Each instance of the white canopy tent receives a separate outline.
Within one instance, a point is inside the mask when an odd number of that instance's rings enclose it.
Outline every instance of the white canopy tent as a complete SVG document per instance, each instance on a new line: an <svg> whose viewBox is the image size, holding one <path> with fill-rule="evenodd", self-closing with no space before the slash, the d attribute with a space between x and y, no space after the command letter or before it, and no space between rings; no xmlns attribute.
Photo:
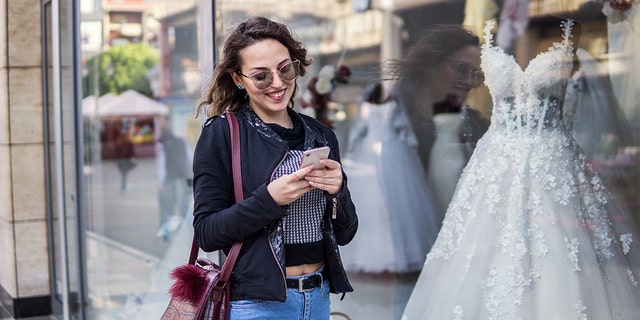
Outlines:
<svg viewBox="0 0 640 320"><path fill-rule="evenodd" d="M154 142L160 135L159 121L161 117L169 116L170 111L167 105L149 98L144 95L132 90L128 90L119 95L106 94L98 98L90 95L82 100L82 113L87 122L86 124L95 135L100 137L101 145L101 155L103 159L113 158L115 141L120 134L126 131L135 144L135 153L137 157L143 157L154 156Z"/></svg>
<svg viewBox="0 0 640 320"><path fill-rule="evenodd" d="M82 106L82 114L86 117L93 117L97 114L101 119L108 118L115 118L125 116L129 117L134 116L160 116L169 114L169 107L164 104L147 97L133 90L128 90L117 96L110 93L104 95L99 98L93 96L89 96L83 99Z"/></svg>

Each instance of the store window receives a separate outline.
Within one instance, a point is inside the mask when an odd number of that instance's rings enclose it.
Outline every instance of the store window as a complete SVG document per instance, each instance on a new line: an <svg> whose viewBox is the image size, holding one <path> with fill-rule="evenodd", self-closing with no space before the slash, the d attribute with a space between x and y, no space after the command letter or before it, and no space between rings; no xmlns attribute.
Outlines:
<svg viewBox="0 0 640 320"><path fill-rule="evenodd" d="M188 166L203 118L193 118L196 99L209 77L226 34L241 21L257 14L288 24L314 60L306 75L296 80L300 88L294 110L319 119L334 130L340 142L342 160L361 225L351 244L341 248L342 258L354 290L345 297L331 295L333 315L361 319L400 319L411 297L423 298L424 284L419 279L427 255L436 241L460 235L448 229L439 236L443 221L456 214L497 215L517 211L532 219L551 218L565 208L549 199L562 193L572 200L584 192L575 212L588 211L586 205L605 193L609 203L604 215L624 235L639 227L640 211L640 118L637 41L637 29L619 13L608 13L598 1L529 1L527 5L506 8L507 4L527 1L398 1L335 0L331 1L214 1L211 8L198 1L115 1L89 2L81 9L83 151L86 206L86 274L89 318L115 317L157 319L168 302L169 270L187 260L192 234L192 199ZM541 53L551 48L570 49L571 70L550 87L563 89L544 98L500 100L493 85L509 85L536 73ZM509 217L492 224L461 224L464 231L484 235L473 243L485 249L540 235L548 242L532 249L542 256L544 244L572 249L572 238L548 239L536 223L518 238L505 229L474 229L501 226ZM536 134L552 133L563 142L554 150L548 142L532 146L495 142L502 123L508 128L538 128ZM480 53L488 38L502 59L515 62L513 79L506 72L500 82ZM520 103L539 103L546 108L540 113L519 113L499 108ZM454 34L475 44L448 52L446 57L437 49L455 47ZM449 35L435 42L424 36L436 31ZM555 180L575 183L561 193ZM516 195L529 200L515 210ZM551 78L561 67L542 70ZM486 28L485 21L493 18L498 24ZM451 253L439 247L433 256ZM482 256L479 251L470 251L468 258ZM464 25L470 35L455 28ZM464 259L458 266L473 266ZM549 229L566 222L561 219Z"/></svg>
<svg viewBox="0 0 640 320"><path fill-rule="evenodd" d="M537 155L540 161L547 161L554 178L569 177L584 178L581 173L595 171L601 179L593 186L604 186L611 195L609 203L621 208L605 210L613 225L622 229L637 228L640 211L637 195L640 190L637 89L639 85L637 75L631 68L637 64L636 43L632 21L610 22L600 2L591 1L216 1L217 49L221 45L225 35L241 20L254 15L262 15L288 24L306 46L314 60L307 75L297 80L301 90L296 110L320 119L332 127L340 140L343 163L360 220L359 230L353 242L341 249L342 257L355 291L341 300L332 296L332 311L344 313L354 319L400 319L412 293L418 301L434 300L424 289L432 284L438 289L446 288L448 281L442 277L442 287L433 279L418 281L424 257L435 239L444 215L467 211L475 215L490 215L492 200L510 213L515 209L493 198L517 194L528 199L554 192L525 189L510 191L501 189L540 178L505 170L516 170L508 161L532 161L533 149L519 146L490 149L496 138L477 141L478 137L495 130L504 115L493 117L496 107L485 81L478 51L459 54L445 61L425 45L424 35L447 25L464 25L484 43L485 21L493 17L498 23L490 32L496 46L512 57L523 71L538 55L567 37L573 44L575 68L564 77L568 88L564 94L555 93L554 103L562 102L563 106L547 114L518 124L554 128L550 121L561 121L573 140L571 150L550 149ZM448 97L434 98L447 91L447 78L443 75L435 81L424 74L439 68L457 74L465 85L451 88L453 95L464 97L463 108ZM476 231L487 238L476 239L478 247L498 245L510 237L493 237L488 230L506 233L510 231L486 228L485 234L473 228L463 230L468 234ZM560 171L564 157L575 152L586 156L569 176ZM340 72L328 72L333 85L328 91L315 84L327 70L349 70L349 78L340 79ZM460 182L463 169L482 174L483 180ZM574 203L576 212L599 195L583 190L570 195L585 194L582 205ZM559 208L549 209L545 199L542 205L522 204L522 209L533 215L534 207L561 213ZM496 194L468 198L479 202L472 205L456 199L485 190ZM573 20L570 36L563 34L562 21ZM499 184L489 183L502 174L514 179ZM534 60L526 74L533 74L538 66ZM531 229L520 240L540 234ZM563 241L547 245L565 248L569 245ZM441 238L461 236L446 230ZM412 59L418 63L400 68L401 64ZM463 258L456 265L471 267ZM407 119L399 116L400 108L407 112ZM521 156L510 158L507 154L521 152ZM482 301L482 292L473 300ZM444 254L441 247L433 255ZM505 81L516 81L504 74ZM581 182L572 186L588 187ZM487 149L475 155L477 148ZM443 38L442 51L447 46ZM456 268L443 263L444 268Z"/></svg>
<svg viewBox="0 0 640 320"><path fill-rule="evenodd" d="M159 314L168 300L167 292L170 282L168 275L171 268L187 261L191 230L191 155L200 123L193 115L193 100L201 85L201 73L210 66L211 54L198 43L199 39L212 38L211 5L200 1L80 1L80 51L82 100L81 104L84 195L86 199L85 213L86 319L116 318L139 319L161 318Z"/></svg>

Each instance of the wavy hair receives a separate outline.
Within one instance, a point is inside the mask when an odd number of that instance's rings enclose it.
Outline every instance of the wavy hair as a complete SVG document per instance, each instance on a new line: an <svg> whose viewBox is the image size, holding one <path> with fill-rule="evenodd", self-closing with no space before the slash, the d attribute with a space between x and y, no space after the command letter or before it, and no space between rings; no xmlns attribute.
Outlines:
<svg viewBox="0 0 640 320"><path fill-rule="evenodd" d="M287 25L259 16L254 16L240 23L227 37L224 43L221 55L213 74L206 89L200 97L196 112L196 117L205 112L208 117L221 114L226 110L235 112L248 103L248 98L244 90L238 90L230 74L240 71L242 62L240 52L247 47L251 45L266 39L275 39L288 49L291 59L300 61L299 75L303 77L312 61L302 43L294 38ZM298 90L298 85L296 80L294 91L288 106L293 109L294 99Z"/></svg>

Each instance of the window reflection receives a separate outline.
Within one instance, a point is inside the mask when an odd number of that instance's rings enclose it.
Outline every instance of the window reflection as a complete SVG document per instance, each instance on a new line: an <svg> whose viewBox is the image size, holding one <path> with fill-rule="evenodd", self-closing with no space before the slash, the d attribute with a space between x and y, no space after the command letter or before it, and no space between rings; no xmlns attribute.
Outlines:
<svg viewBox="0 0 640 320"><path fill-rule="evenodd" d="M291 25L316 59L308 75L297 81L303 89L300 103L296 105L298 111L319 117L317 104L327 110L326 117L342 141L344 156L356 175L370 168L365 165L351 165L356 150L369 150L372 157L379 155L382 143L369 145L366 138L383 130L381 126L366 126L367 122L380 117L371 117L371 105L360 102L369 84L382 80L386 88L392 88L397 84L394 77L385 71L386 61L407 57L409 50L425 31L438 24L464 24L480 36L486 19L507 19L506 12L494 1L386 1L377 3L368 1L335 1L329 11L323 4L258 1L249 1L242 3L231 1L218 1L220 36L236 22L249 15L261 14L284 21ZM518 1L527 4L508 18L514 18L510 34L500 31L504 50L512 53L523 69L533 57L561 39L558 27L561 19L574 18L581 27L572 39L581 53L588 53L594 59L579 65L587 68L597 62L599 66L590 80L597 82L612 82L610 86L598 85L597 95L604 99L614 99L620 107L617 111L605 108L598 109L608 117L593 115L584 104L575 119L583 131L574 133L584 148L600 150L600 155L590 157L590 163L599 173L619 203L637 220L639 212L637 197L629 194L640 192L639 151L637 119L638 105L630 99L628 88L638 89L638 77L629 67L634 65L634 53L627 51L633 40L622 40L632 34L628 26L607 24L601 3L593 1ZM416 278L400 273L351 273L356 291L341 301L335 301L333 309L349 312L349 306L366 306L368 318L383 319L399 318ZM352 72L348 83L334 86L328 93L317 95L323 88L316 83L326 65L336 68L344 65ZM486 86L482 85L470 92L463 104L489 120L493 112L492 101ZM381 219L384 212L390 211L387 207L377 206L378 210L369 209L360 211L361 219ZM376 182L363 186L353 181L353 193L377 194ZM427 90L422 79L407 89L411 97L418 97ZM590 132L593 126L614 128L613 135ZM431 154L435 159L454 167L455 163L443 155ZM358 234L381 235L380 230L360 230ZM384 166L379 164L375 168L379 178L384 177ZM377 207L371 201L362 200L361 208ZM377 288L391 295L371 297ZM423 64L428 66L432 58L424 56ZM610 87L605 98L601 96L605 87ZM583 73L576 68L574 75ZM616 31L623 35L611 36ZM609 107L616 104L603 103ZM638 224L632 220L625 223ZM623 177L622 172L631 173Z"/></svg>
<svg viewBox="0 0 640 320"><path fill-rule="evenodd" d="M158 314L166 303L167 273L172 267L186 261L191 234L189 176L180 176L175 184L166 182L168 156L184 151L170 151L165 132L188 154L193 149L202 119L193 119L194 100L213 60L202 53L212 49L203 47L215 38L214 47L236 23L251 15L264 15L289 24L315 59L307 75L297 80L300 90L295 110L322 119L332 126L341 141L343 156L364 146L364 140L357 138L362 121L371 121L372 105L362 103L366 87L379 81L391 96L400 83L387 68L390 61L405 58L424 33L440 24L464 25L480 36L485 19L500 18L501 8L480 5L492 1L358 1L354 0L334 1L215 1L215 19L207 16L199 1L115 1L82 1L81 42L83 69L84 168L87 191L88 285L91 312L97 318L108 313L135 317L154 308L149 314ZM589 156L590 165L597 170L621 207L632 214L630 224L638 225L640 182L640 119L638 66L638 39L628 21L610 22L602 11L602 5L595 1L532 1L521 14L520 32L504 35L505 50L511 52L523 68L540 52L559 40L558 19L575 18L580 30L572 39L576 45L575 68L566 98L565 120L574 137ZM399 318L417 277L416 273L390 272L350 272L356 291L341 301L335 298L332 307L355 318L384 319ZM470 91L463 104L489 120L494 108L487 87L482 85ZM137 48L130 55L138 57L145 50L156 58L124 63L125 48ZM417 79L409 89L412 98L428 93L423 80ZM349 187L363 194L372 194L371 185L364 183ZM378 213L373 209L359 211L362 220ZM431 161L447 164L450 159L430 154ZM318 83L328 68L332 70L324 86ZM340 82L339 70L349 70L348 80ZM376 235L375 230L360 230L361 234ZM361 315L349 314L357 309L367 313ZM111 56L107 54L115 48L122 49ZM418 150L412 149L411 154L418 159ZM424 66L434 61L424 57ZM216 30L215 36L202 30ZM387 170L382 166L370 170ZM162 209L173 207L170 213Z"/></svg>
<svg viewBox="0 0 640 320"><path fill-rule="evenodd" d="M201 83L201 61L212 58L203 58L197 39L213 36L198 28L203 19L211 21L207 13L210 8L201 8L200 1L86 1L81 2L81 15L82 108L84 144L84 172L87 200L87 274L88 318L158 319L168 299L167 290L170 284L169 269L186 262L191 234L190 154L199 130L199 120L193 118L193 98Z"/></svg>

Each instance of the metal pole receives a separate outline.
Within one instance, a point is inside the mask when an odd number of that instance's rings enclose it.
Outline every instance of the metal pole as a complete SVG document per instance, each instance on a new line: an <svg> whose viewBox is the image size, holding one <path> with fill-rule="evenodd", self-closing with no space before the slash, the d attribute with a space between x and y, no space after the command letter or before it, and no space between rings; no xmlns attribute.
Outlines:
<svg viewBox="0 0 640 320"><path fill-rule="evenodd" d="M54 168L57 178L55 181L56 187L56 192L55 197L57 198L58 224L60 239L59 245L61 261L61 285L63 316L64 320L70 320L69 297L68 254L67 250L66 235L65 193L64 184L64 151L62 111L61 64L61 45L60 10L60 0L52 0L51 4L52 8L51 20L52 24L51 28L52 32L52 47L53 95L54 128L55 144L55 155L56 163Z"/></svg>

